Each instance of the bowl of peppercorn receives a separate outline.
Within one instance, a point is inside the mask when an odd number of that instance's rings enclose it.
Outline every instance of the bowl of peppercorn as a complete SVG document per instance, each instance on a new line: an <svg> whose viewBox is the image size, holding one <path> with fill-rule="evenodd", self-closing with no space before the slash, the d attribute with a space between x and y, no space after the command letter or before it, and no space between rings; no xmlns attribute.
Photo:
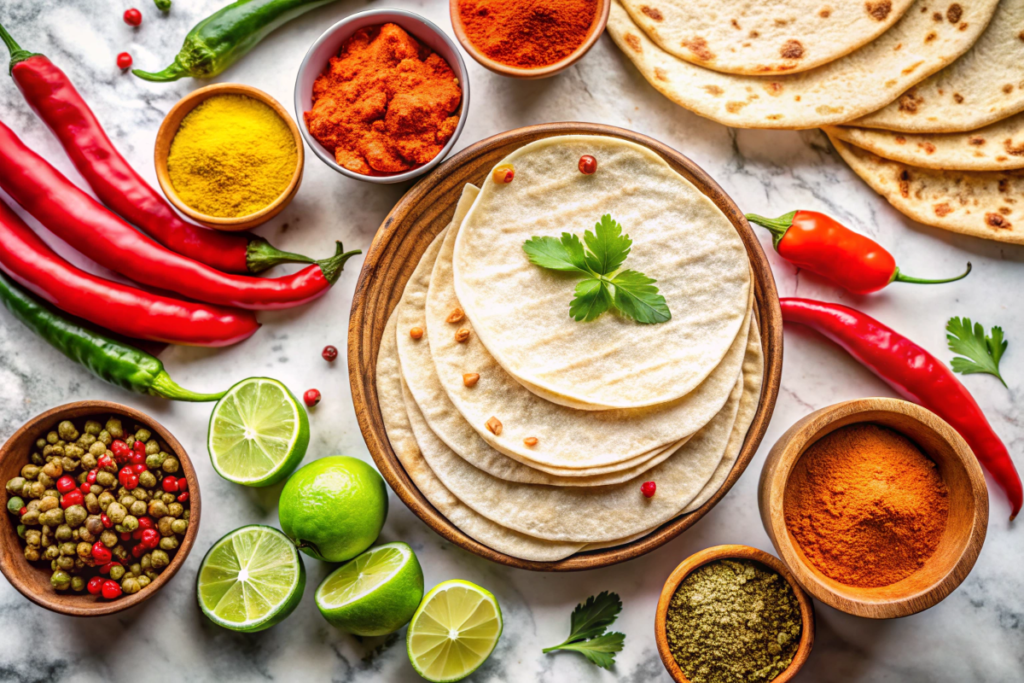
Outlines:
<svg viewBox="0 0 1024 683"><path fill-rule="evenodd" d="M0 449L0 479L3 483L7 523L0 536L4 560L0 567L7 580L28 599L52 611L73 616L97 616L115 613L143 602L170 581L187 558L197 534L200 512L199 480L183 447L161 424L138 410L110 401L82 401L59 406L34 417L14 433Z"/></svg>

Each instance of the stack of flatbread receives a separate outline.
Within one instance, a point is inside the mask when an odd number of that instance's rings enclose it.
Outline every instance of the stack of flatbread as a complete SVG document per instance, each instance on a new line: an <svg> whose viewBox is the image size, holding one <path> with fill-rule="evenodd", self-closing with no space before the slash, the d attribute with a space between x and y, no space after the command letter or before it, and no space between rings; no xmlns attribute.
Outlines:
<svg viewBox="0 0 1024 683"><path fill-rule="evenodd" d="M674 101L699 114L733 127L795 129L822 127L856 173L906 215L932 226L995 240L1024 243L1024 73L1024 0L869 0L853 3L833 3L828 0L714 0L614 0L608 27L611 37L653 86Z"/></svg>
<svg viewBox="0 0 1024 683"><path fill-rule="evenodd" d="M497 183L489 176L480 188L466 185L452 221L424 253L385 329L376 366L379 403L393 450L423 496L465 534L501 553L532 561L556 561L578 552L628 543L680 515L695 510L715 494L732 470L760 400L763 363L748 257L739 235L718 208L651 150L618 139L595 136L552 137L524 146L500 162L515 168L512 183ZM655 279L672 315L668 322L643 325L610 310L591 322L577 322L568 313L576 281L562 273L530 264L522 245L532 237L591 231L603 214L611 214L633 241L625 266ZM580 173L579 158L586 154L597 158L597 173ZM644 482L655 482L654 496L642 493Z"/></svg>

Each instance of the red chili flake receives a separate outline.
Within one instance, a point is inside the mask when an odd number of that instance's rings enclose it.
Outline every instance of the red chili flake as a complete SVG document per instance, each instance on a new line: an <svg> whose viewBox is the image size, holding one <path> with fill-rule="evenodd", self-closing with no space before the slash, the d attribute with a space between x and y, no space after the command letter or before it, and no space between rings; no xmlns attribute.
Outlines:
<svg viewBox="0 0 1024 683"><path fill-rule="evenodd" d="M641 486L641 492L646 498L651 498L655 495L656 491L656 483L653 481L646 481Z"/></svg>
<svg viewBox="0 0 1024 683"><path fill-rule="evenodd" d="M23 507L19 509L19 515L23 516L24 515L26 514L28 510L27 506L23 506Z"/></svg>
<svg viewBox="0 0 1024 683"><path fill-rule="evenodd" d="M580 172L586 175L590 175L595 173L597 169L597 161L592 155L584 155L580 157L578 167Z"/></svg>

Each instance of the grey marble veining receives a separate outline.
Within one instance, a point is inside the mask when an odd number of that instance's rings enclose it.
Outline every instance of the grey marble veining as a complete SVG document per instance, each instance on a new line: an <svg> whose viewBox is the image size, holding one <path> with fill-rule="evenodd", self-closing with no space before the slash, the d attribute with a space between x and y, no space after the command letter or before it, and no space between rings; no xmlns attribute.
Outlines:
<svg viewBox="0 0 1024 683"><path fill-rule="evenodd" d="M578 120L612 124L646 133L682 151L704 167L745 210L773 216L797 208L822 209L889 246L905 272L923 277L956 274L969 259L976 269L965 282L934 288L897 285L872 298L849 295L789 266L773 253L767 233L760 234L782 293L858 305L945 359L944 323L953 314L1004 327L1011 346L1002 364L1009 390L984 375L965 379L1015 458L1024 468L1024 319L1019 300L1024 284L1024 249L949 234L912 223L893 210L846 168L819 132L734 131L690 114L657 94L604 36L585 59L559 77L534 83L493 76L467 57L474 97L458 148L514 127L541 122ZM46 613L0 581L0 680L23 681L418 681L405 656L404 635L362 642L334 630L318 615L311 592L330 567L307 558L309 582L302 606L286 622L262 634L242 635L222 630L203 619L195 603L194 580L204 550L225 532L247 523L277 523L276 502L281 486L255 491L226 483L210 467L204 445L209 406L172 403L129 395L91 378L0 309L0 439L41 410L71 400L102 398L136 405L165 424L193 455L202 483L204 511L197 547L174 582L141 607L113 617L86 621ZM505 613L505 631L496 652L471 680L480 682L669 681L654 648L653 613L662 582L677 562L698 549L722 543L743 543L772 550L757 513L756 483L766 450L799 416L840 400L893 393L839 350L804 329L787 328L783 384L771 426L758 455L733 491L691 531L648 556L617 567L573 575L534 574L493 565L441 540L394 498L382 540L405 540L415 547L429 586L450 578L469 579L495 592ZM800 682L1010 682L1024 679L1024 529L1010 527L1006 501L994 487L988 539L975 569L958 591L926 613L895 621L876 622L850 617L818 604L817 643ZM162 17L147 0L0 0L0 21L29 50L45 53L70 75L123 153L155 185L151 151L159 122L178 99L201 83L149 84L118 72L114 57L127 48L140 68L159 69L175 54L187 29L224 0L175 0L171 15ZM173 377L187 387L211 391L253 374L279 377L297 393L315 385L324 400L312 413L309 459L337 453L369 458L351 407L344 355L329 369L319 355L325 343L346 347L348 311L361 260L356 258L329 295L303 309L259 315L265 327L246 343L223 351L171 348L162 357ZM334 239L365 249L383 218L405 189L344 180L309 155L302 189L288 210L258 231L281 247L326 256ZM421 13L451 32L446 1L339 1L279 29L219 79L255 85L289 104L297 67L311 42L336 20L367 7L397 6ZM574 654L541 655L540 648L563 640L575 602L604 589L619 591L626 607L616 627L628 636L613 672L599 671ZM69 176L81 182L52 136L33 115L5 73L0 75L0 119ZM134 3L146 17L139 30L124 25L120 14ZM77 263L87 262L47 234L48 240Z"/></svg>

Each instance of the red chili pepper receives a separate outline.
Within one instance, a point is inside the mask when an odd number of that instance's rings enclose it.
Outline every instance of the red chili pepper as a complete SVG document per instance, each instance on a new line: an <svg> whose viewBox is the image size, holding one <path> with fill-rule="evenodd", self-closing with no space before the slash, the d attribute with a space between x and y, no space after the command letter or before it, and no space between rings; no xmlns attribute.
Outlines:
<svg viewBox="0 0 1024 683"><path fill-rule="evenodd" d="M259 326L254 313L174 299L146 292L94 276L77 268L63 259L44 242L4 203L0 200L0 269L35 294L64 311L126 336L170 343L200 346L224 346L240 342L255 333Z"/></svg>
<svg viewBox="0 0 1024 683"><path fill-rule="evenodd" d="M26 147L8 127L0 123L0 187L52 232L73 247L101 265L143 284L167 290L208 303L258 310L270 310L288 308L306 303L323 295L338 278L347 260L360 251L342 253L340 241L336 255L291 275L272 279L226 274L164 248L126 223L72 183L41 157Z"/></svg>
<svg viewBox="0 0 1024 683"><path fill-rule="evenodd" d="M313 259L303 255L278 250L262 238L245 232L237 233L218 232L188 223L179 217L168 202L135 171L113 145L94 114L64 72L43 55L29 53L21 48L0 25L0 36L11 53L11 75L29 105L56 136L78 171L104 204L171 250L225 272L255 274L281 263L313 263Z"/></svg>
<svg viewBox="0 0 1024 683"><path fill-rule="evenodd" d="M1006 447L991 427L974 398L947 366L921 347L863 313L844 306L806 299L785 298L780 301L784 321L809 326L835 342L904 397L926 407L953 426L969 444L977 458L1005 491L1011 505L1011 520L1019 513L1024 496L1021 480Z"/></svg>
<svg viewBox="0 0 1024 683"><path fill-rule="evenodd" d="M972 271L970 262L963 274L948 279L928 280L910 277L901 273L890 253L868 237L852 231L825 214L801 209L771 220L751 213L746 215L747 220L766 228L772 233L774 247L783 258L797 266L813 272L854 293L866 294L878 291L894 281L921 284L938 284L956 281L965 277Z"/></svg>

